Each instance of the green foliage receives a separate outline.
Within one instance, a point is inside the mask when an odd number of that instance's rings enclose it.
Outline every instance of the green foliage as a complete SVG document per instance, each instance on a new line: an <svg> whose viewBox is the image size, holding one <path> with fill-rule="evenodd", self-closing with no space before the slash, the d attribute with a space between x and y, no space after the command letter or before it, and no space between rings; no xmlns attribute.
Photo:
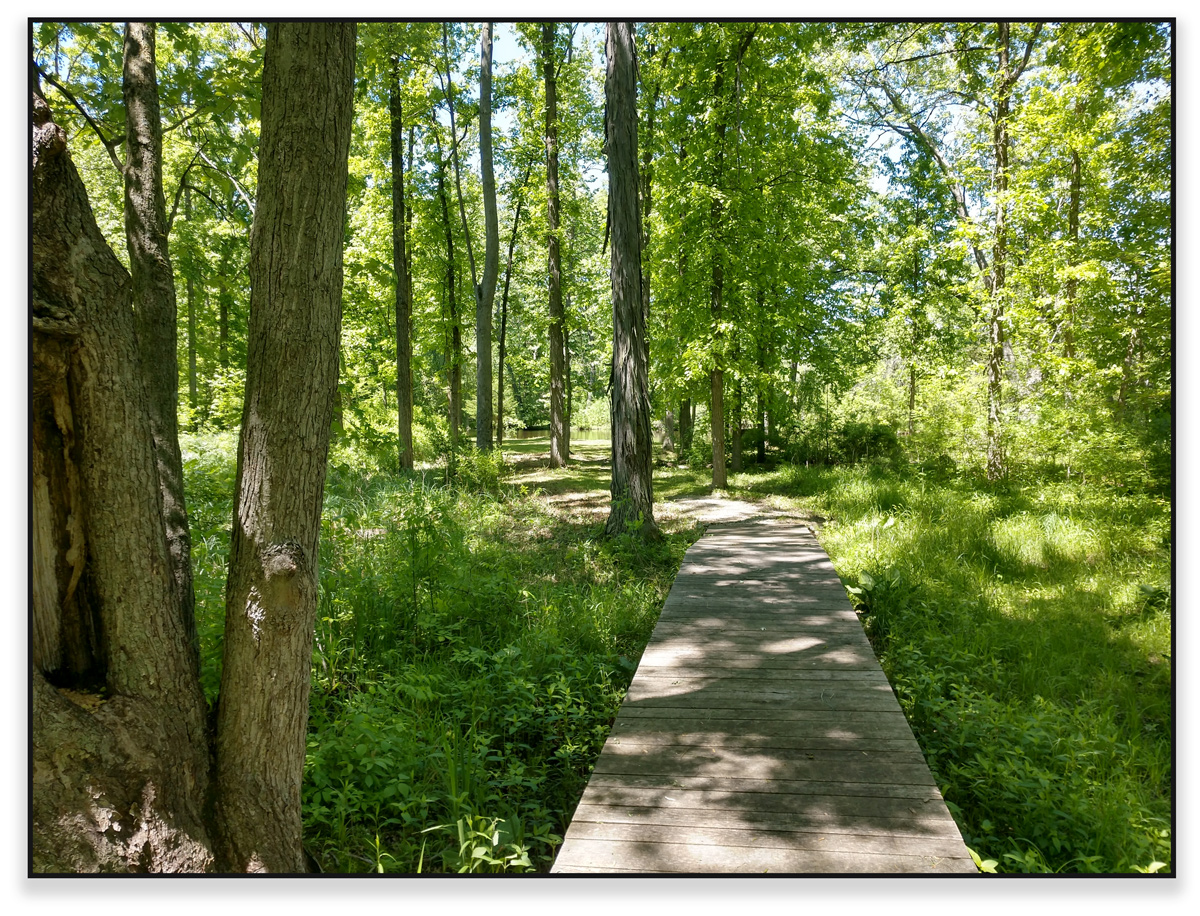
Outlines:
<svg viewBox="0 0 1200 916"><path fill-rule="evenodd" d="M607 734L687 544L694 535L672 535L652 546L633 536L603 541L600 528L562 521L541 499L500 485L502 465L497 455L466 450L460 454L457 480L448 488L438 473L402 475L357 466L345 450L329 467L322 530L318 617L313 650L313 683L303 796L306 844L326 871L536 871L548 868ZM196 549L198 607L206 685L212 698L219 680L220 639L236 436L223 434L185 436L185 465L194 531L222 526Z"/></svg>
<svg viewBox="0 0 1200 916"><path fill-rule="evenodd" d="M1145 495L1121 496L1102 488L1042 481L989 489L952 477L937 485L923 475L899 475L877 469L793 469L774 476L790 493L809 495L821 512L833 516L821 533L932 769L970 847L998 871L1122 872L1168 868L1171 858L1171 660L1169 517L1165 504Z"/></svg>

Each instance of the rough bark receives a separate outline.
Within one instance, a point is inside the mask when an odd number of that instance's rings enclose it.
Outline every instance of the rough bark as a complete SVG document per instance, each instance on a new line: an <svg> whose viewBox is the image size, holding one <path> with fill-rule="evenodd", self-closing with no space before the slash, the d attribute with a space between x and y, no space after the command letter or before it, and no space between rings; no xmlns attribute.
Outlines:
<svg viewBox="0 0 1200 916"><path fill-rule="evenodd" d="M201 814L209 780L204 708L163 525L161 494L144 381L137 348L131 279L104 240L48 105L35 89L32 100L31 247L32 671L31 870L40 872L145 871L204 871L212 861L210 840Z"/></svg>
<svg viewBox="0 0 1200 916"><path fill-rule="evenodd" d="M124 170L124 218L132 282L133 306L163 507L163 514L183 622L198 660L190 554L190 538L183 486L182 465L178 439L177 310L173 270L169 255L167 221L162 178L162 135L155 61L155 23L129 21L124 30L123 95L126 112L126 162ZM195 323L189 282L188 329L190 397L193 416L196 409Z"/></svg>
<svg viewBox="0 0 1200 916"><path fill-rule="evenodd" d="M607 26L606 121L606 144L609 179L608 214L611 233L611 277L613 297L613 352L610 382L612 470L610 514L606 526L606 534L613 536L633 529L647 539L660 536L653 518L652 472L652 447L645 319L643 308L637 136L638 132L636 66L632 23L610 21Z"/></svg>
<svg viewBox="0 0 1200 916"><path fill-rule="evenodd" d="M251 293L246 390L237 472L237 495L227 593L224 661L217 729L217 819L223 842L223 869L234 871L304 872L300 804L317 591L318 543L323 489L338 362L341 315L342 256L355 53L354 23L269 23L264 63L257 209L250 256Z"/></svg>
<svg viewBox="0 0 1200 916"><path fill-rule="evenodd" d="M413 418L412 374L412 314L411 275L408 255L403 142L403 109L399 82L398 59L393 58L389 102L392 179L392 223L393 267L395 278L395 328L396 338L398 461L400 469L413 470L412 422Z"/></svg>
<svg viewBox="0 0 1200 916"><path fill-rule="evenodd" d="M482 280L476 288L476 340L477 362L476 436L477 449L488 450L492 449L492 313L498 274L499 232L492 150L491 102L492 64L492 23L484 22L481 44L480 104L479 109L481 175L485 222L485 253Z"/></svg>
<svg viewBox="0 0 1200 916"><path fill-rule="evenodd" d="M690 450L692 444L693 424L692 406L690 398L684 398L680 400L679 415L679 436L681 452L685 453Z"/></svg>
<svg viewBox="0 0 1200 916"><path fill-rule="evenodd" d="M556 63L554 50L556 23L543 23L541 55L545 90L545 142L547 154L547 209L548 231L547 238L550 375L550 411L551 443L550 466L565 467L569 456L569 428L566 420L564 315L562 293L559 221L557 95Z"/></svg>

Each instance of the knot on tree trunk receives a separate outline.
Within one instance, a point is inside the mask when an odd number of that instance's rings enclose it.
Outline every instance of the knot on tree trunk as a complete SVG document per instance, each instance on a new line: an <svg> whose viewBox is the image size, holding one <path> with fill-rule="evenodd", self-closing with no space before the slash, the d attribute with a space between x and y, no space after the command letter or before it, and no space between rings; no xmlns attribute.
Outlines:
<svg viewBox="0 0 1200 916"><path fill-rule="evenodd" d="M32 103L32 146L34 169L36 170L40 162L58 155L66 148L66 133L52 121L52 113L46 100L38 93L34 91Z"/></svg>
<svg viewBox="0 0 1200 916"><path fill-rule="evenodd" d="M269 544L260 552L263 587L262 595L264 608L273 612L282 626L289 627L299 620L305 606L303 599L304 593L311 589L314 578L311 563L303 546L293 540Z"/></svg>

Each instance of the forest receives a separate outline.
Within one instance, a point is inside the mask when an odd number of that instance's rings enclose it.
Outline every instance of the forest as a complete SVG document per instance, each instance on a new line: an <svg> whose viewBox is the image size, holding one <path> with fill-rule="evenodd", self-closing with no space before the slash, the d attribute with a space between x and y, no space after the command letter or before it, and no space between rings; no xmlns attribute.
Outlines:
<svg viewBox="0 0 1200 916"><path fill-rule="evenodd" d="M548 872L688 546L732 503L809 525L832 560L976 864L982 872L1173 873L1174 117L1173 21L102 22L30 20L32 115L30 207L31 872L525 873Z"/></svg>

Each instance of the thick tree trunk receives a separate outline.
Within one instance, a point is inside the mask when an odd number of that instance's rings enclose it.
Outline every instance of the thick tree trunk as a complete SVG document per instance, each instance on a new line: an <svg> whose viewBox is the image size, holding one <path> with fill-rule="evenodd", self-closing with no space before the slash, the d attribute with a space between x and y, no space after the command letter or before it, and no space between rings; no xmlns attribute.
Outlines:
<svg viewBox="0 0 1200 916"><path fill-rule="evenodd" d="M183 486L182 465L178 437L177 309L173 271L168 251L167 224L162 179L162 138L155 59L155 25L151 22L128 22L124 33L123 94L126 111L126 137L127 159L124 174L124 217L133 288L133 305L163 506L163 514L183 623L198 659L190 553L190 538ZM195 317L189 300L189 390L193 415L196 409Z"/></svg>
<svg viewBox="0 0 1200 916"><path fill-rule="evenodd" d="M395 329L396 337L398 461L401 470L413 470L412 424L413 420L412 363L412 311L411 278L407 247L407 220L404 181L403 112L397 58L393 57L389 100L391 164L392 168L392 222L393 268L395 279Z"/></svg>
<svg viewBox="0 0 1200 916"><path fill-rule="evenodd" d="M542 27L542 45L541 52L545 92L545 141L547 153L547 207L548 233L547 237L549 293L550 404L551 448L550 461L551 467L564 467L569 457L569 429L567 425L565 397L566 373L559 228L558 151L556 59L554 51L556 23L544 23Z"/></svg>
<svg viewBox="0 0 1200 916"><path fill-rule="evenodd" d="M635 529L645 538L660 537L653 518L652 472L652 447L645 319L641 286L641 233L638 186L636 57L631 22L609 22L607 27L606 122L606 145L609 179L609 210L614 341L610 385L611 394L612 502L605 533L611 536Z"/></svg>
<svg viewBox="0 0 1200 916"><path fill-rule="evenodd" d="M190 638L183 620L163 518L159 475L136 336L131 281L96 226L82 183L66 152L66 136L52 121L48 105L35 89L32 102L31 242L31 482L32 702L31 869L38 872L135 871L204 871L212 862L210 838L203 819L209 765L204 708Z"/></svg>
<svg viewBox="0 0 1200 916"><path fill-rule="evenodd" d="M498 272L499 236L495 180L493 166L491 113L492 23L484 22L481 45L480 102L479 106L481 175L485 222L485 254L482 282L476 289L476 340L477 362L476 443L480 450L492 449L492 314Z"/></svg>
<svg viewBox="0 0 1200 916"><path fill-rule="evenodd" d="M355 54L355 26L351 23L269 23L264 61L258 202L251 244L251 297L246 390L237 473L237 496L227 594L224 662L217 729L217 816L224 843L222 867L235 871L303 872L306 864L301 844L300 798L317 593L318 540L333 399L337 383L341 313L342 257Z"/></svg>

